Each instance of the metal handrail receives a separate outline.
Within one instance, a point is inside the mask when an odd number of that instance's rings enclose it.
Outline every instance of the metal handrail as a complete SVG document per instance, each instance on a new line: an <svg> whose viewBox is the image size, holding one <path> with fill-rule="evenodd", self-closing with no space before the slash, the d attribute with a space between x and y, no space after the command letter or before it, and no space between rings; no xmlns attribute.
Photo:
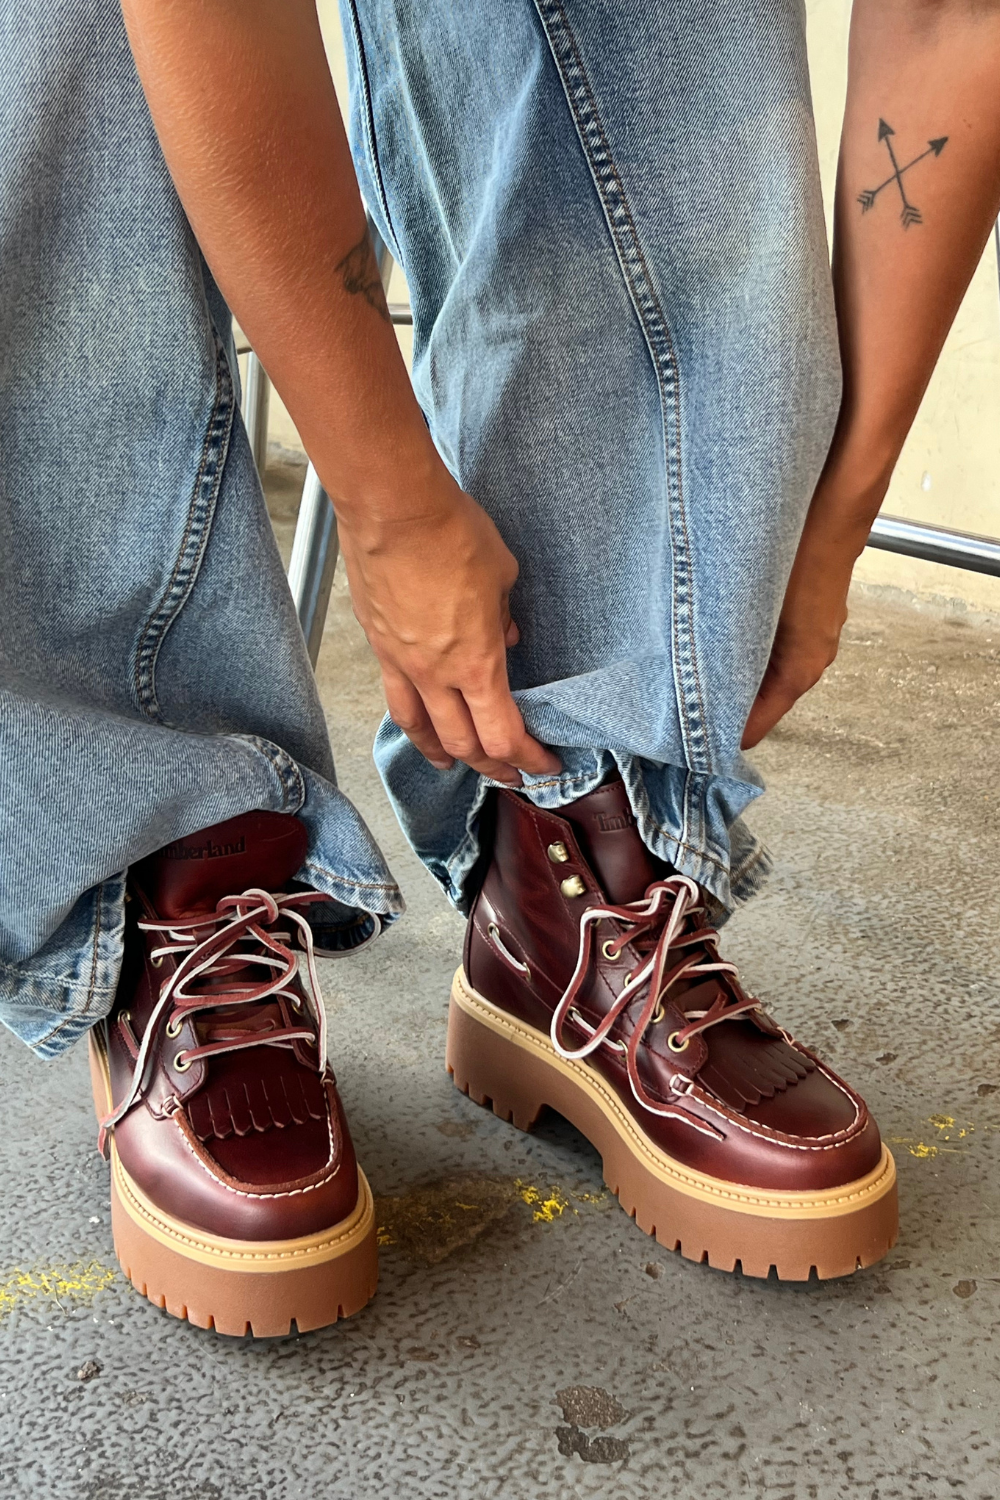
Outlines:
<svg viewBox="0 0 1000 1500"><path fill-rule="evenodd" d="M869 547L993 576L1000 577L1000 540L946 528L932 526L889 515L881 514L874 521L867 543Z"/></svg>

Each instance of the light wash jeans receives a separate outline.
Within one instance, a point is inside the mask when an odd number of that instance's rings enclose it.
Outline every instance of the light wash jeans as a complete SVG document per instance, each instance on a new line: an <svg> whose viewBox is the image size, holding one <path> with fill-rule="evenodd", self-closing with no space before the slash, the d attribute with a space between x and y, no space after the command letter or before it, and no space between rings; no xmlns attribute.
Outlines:
<svg viewBox="0 0 1000 1500"><path fill-rule="evenodd" d="M461 483L489 509L522 566L513 606L524 643L509 654L512 679L530 729L562 751L565 775L536 780L529 793L549 807L591 790L614 763L622 769L645 840L729 907L759 885L766 858L738 816L761 786L737 744L764 665L801 521L831 436L840 383L799 1L631 0L347 0L344 17L353 88L352 131L363 190L384 236L408 274L416 316L415 386L440 450ZM252 807L299 813L312 835L302 879L333 896L344 948L399 913L402 899L362 820L336 787L325 725L240 422L229 315L193 240L161 159L130 58L116 0L31 0L0 12L0 747L0 1019L44 1056L60 1051L110 1008L121 955L123 870L156 847ZM485 788L471 771L435 772L387 721L376 742L377 762L411 843L457 903L478 854L477 816Z"/></svg>
<svg viewBox="0 0 1000 1500"><path fill-rule="evenodd" d="M325 722L238 410L229 314L202 261L163 163L127 45L118 0L30 0L0 7L0 758L0 1019L41 1054L53 1056L108 1011L122 956L124 870L131 862L175 839L253 808L298 814L308 825L311 849L300 879L336 898L341 930L323 933L323 945L352 946L402 908L399 892L362 820L337 788Z"/></svg>
<svg viewBox="0 0 1000 1500"><path fill-rule="evenodd" d="M341 0L352 87L352 139L361 185L383 236L407 273L415 312L414 384L437 444L460 484L486 507L522 567L512 606L522 643L508 655L512 685L530 732L563 751L564 775L534 781L531 797L550 809L594 789L614 762L622 772L643 839L655 852L706 887L723 910L754 892L767 872L768 858L739 817L762 784L738 747L764 669L803 517L829 445L840 399L840 369L810 97L802 0L473 0ZM466 768L438 774L388 720L376 740L376 759L404 829L423 860L457 902L478 854L476 824L486 786Z"/></svg>

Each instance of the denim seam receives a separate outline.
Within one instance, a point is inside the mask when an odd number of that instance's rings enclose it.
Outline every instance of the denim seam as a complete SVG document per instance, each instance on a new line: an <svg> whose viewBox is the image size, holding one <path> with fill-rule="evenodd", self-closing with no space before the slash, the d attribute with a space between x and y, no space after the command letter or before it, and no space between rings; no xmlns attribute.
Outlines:
<svg viewBox="0 0 1000 1500"><path fill-rule="evenodd" d="M282 790L282 811L297 813L306 801L306 787L301 771L294 759L280 747L267 740L252 734L243 734L238 737L253 747L268 763Z"/></svg>
<svg viewBox="0 0 1000 1500"><path fill-rule="evenodd" d="M215 396L206 431L184 532L174 567L165 591L142 629L137 647L134 672L134 685L139 708L146 717L156 722L163 722L155 686L155 673L159 653L166 635L189 597L196 581L207 544L228 448L234 413L233 382L221 342L215 334L216 361L215 372L216 381Z"/></svg>
<svg viewBox="0 0 1000 1500"><path fill-rule="evenodd" d="M673 653L677 668L677 700L686 753L691 767L708 770L710 763L706 729L707 719L698 670L694 630L693 571L681 471L681 426L678 364L670 330L648 266L623 183L614 160L590 81L562 0L534 0L602 206L623 276L648 347L660 394L668 484L668 508L671 536Z"/></svg>
<svg viewBox="0 0 1000 1500"><path fill-rule="evenodd" d="M88 981L70 978L66 973L57 974L33 970L28 972L21 966L0 961L0 972L23 980L27 977L30 981L43 980L62 985L67 988L79 989L86 983L89 990L105 992L111 986L97 986L95 977Z"/></svg>
<svg viewBox="0 0 1000 1500"><path fill-rule="evenodd" d="M381 211L392 242L389 246L397 263L401 264L384 184L381 163L376 143L373 106L367 59L355 0L344 0L350 16L352 37L358 62L358 74L362 98L364 129L370 168Z"/></svg>
<svg viewBox="0 0 1000 1500"><path fill-rule="evenodd" d="M530 791L565 785L569 786L590 779L593 773L589 771L585 772L567 774L542 781L532 780L524 789ZM507 783L499 782L495 783L491 781L489 784L504 787Z"/></svg>
<svg viewBox="0 0 1000 1500"><path fill-rule="evenodd" d="M338 884L360 890L384 892L389 895L399 894L399 887L396 883L373 882L361 881L338 873L326 866L312 860L307 860L302 868L307 871L316 873Z"/></svg>
<svg viewBox="0 0 1000 1500"><path fill-rule="evenodd" d="M93 1002L98 991L97 976L99 965L99 945L102 928L102 909L104 897L103 886L98 890L96 899L94 929L91 952L91 973L83 1008L76 1008L67 1015L63 1016L54 1027L36 1040L34 1044L37 1048L51 1042L69 1024L78 1021L89 1014ZM100 994L111 992L111 986L100 986ZM73 984L66 987L72 988L77 986Z"/></svg>
<svg viewBox="0 0 1000 1500"><path fill-rule="evenodd" d="M680 833L681 847L689 847L688 841L691 823L690 816L690 798L692 777L690 771L685 774L682 801L682 823Z"/></svg>
<svg viewBox="0 0 1000 1500"><path fill-rule="evenodd" d="M760 862L762 849L759 844L751 850L743 862L735 869L730 869L730 881L732 886L736 887L741 883L756 864Z"/></svg>
<svg viewBox="0 0 1000 1500"><path fill-rule="evenodd" d="M729 869L725 862L702 847L693 845L672 833L664 826L654 821L651 826L669 842L675 845L677 849L696 856L714 865L728 875Z"/></svg>

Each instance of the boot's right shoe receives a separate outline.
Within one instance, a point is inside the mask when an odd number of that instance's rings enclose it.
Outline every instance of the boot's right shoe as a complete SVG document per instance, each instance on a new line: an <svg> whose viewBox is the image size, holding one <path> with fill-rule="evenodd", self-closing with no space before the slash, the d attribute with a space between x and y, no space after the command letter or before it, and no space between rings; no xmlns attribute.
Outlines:
<svg viewBox="0 0 1000 1500"><path fill-rule="evenodd" d="M280 1335L320 1327L362 1308L374 1293L377 1277L376 1229L371 1191L358 1166L325 1049L323 1008L313 963L313 935L306 914L328 898L291 885L308 851L305 826L293 816L257 811L186 837L133 868L129 878L124 965L111 1017L90 1032L91 1072L102 1143L110 1160L114 1245L125 1273L145 1296L174 1315L226 1334Z"/></svg>
<svg viewBox="0 0 1000 1500"><path fill-rule="evenodd" d="M497 793L494 853L468 925L464 964L455 978L450 1009L447 1066L461 1090L526 1130L548 1105L572 1121L602 1154L605 1179L641 1228L690 1259L755 1276L797 1280L844 1275L880 1259L896 1241L897 1211L894 1164L862 1099L815 1056L777 1025L741 987L734 965L721 960L698 886L653 859L639 838L623 785L616 780L553 814L508 791Z"/></svg>

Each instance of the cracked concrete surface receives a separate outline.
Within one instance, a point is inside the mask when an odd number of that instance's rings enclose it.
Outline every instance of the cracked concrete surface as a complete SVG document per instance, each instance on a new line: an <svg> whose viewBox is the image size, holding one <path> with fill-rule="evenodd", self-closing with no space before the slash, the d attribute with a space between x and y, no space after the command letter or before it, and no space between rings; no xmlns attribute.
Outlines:
<svg viewBox="0 0 1000 1500"><path fill-rule="evenodd" d="M406 849L376 782L368 751L380 711L377 678L339 577L319 672L343 782L380 837L409 900L409 916L372 949L323 970L334 1058L361 1158L380 1198L382 1286L370 1309L336 1328L276 1342L227 1341L174 1321L137 1297L113 1269L106 1168L96 1153L83 1047L54 1064L40 1064L8 1036L0 1037L0 1143L4 1188L0 1210L0 1487L11 1500L421 1500L567 1500L571 1497L787 1500L990 1500L1000 1492L1000 1338L1000 1011L997 858L1000 633L859 599L835 669L757 753L771 790L751 814L777 858L770 887L728 926L725 945L776 1013L866 1093L898 1158L903 1226L898 1247L882 1265L848 1280L795 1287L734 1278L678 1260L640 1234L603 1187L597 1155L569 1126L551 1115L526 1137L458 1095L442 1068L447 995L463 929ZM287 544L295 477L276 472L271 487L278 536Z"/></svg>

